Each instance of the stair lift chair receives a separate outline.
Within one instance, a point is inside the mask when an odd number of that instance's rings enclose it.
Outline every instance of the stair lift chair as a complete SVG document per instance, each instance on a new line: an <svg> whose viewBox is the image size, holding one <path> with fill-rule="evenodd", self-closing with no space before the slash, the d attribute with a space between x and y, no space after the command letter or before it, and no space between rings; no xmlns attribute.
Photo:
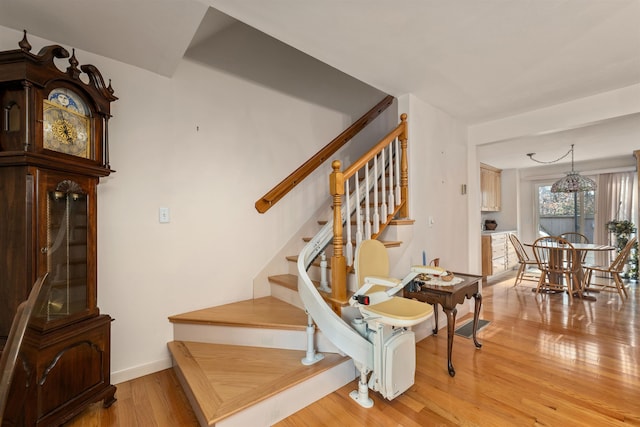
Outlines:
<svg viewBox="0 0 640 427"><path fill-rule="evenodd" d="M357 247L354 265L357 282L359 288L350 301L350 305L358 309L360 316L352 319L351 324L361 335L373 344L373 369L367 382L368 369L356 363L356 367L360 372L360 378L357 390L351 392L350 396L362 406L368 408L374 405L368 394L368 388L378 392L388 400L392 400L414 384L415 370L415 334L409 328L426 320L433 315L433 307L428 304L393 295L400 291L420 273L446 274L445 270L439 267L413 266L410 273L402 280L389 277L389 262L386 249L382 243L376 240L365 240Z"/></svg>

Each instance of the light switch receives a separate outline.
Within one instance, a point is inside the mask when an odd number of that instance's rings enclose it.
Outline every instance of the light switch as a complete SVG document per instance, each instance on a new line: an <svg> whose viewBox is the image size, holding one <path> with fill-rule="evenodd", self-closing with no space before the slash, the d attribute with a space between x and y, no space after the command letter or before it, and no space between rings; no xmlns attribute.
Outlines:
<svg viewBox="0 0 640 427"><path fill-rule="evenodd" d="M159 210L159 222L162 223L169 223L170 221L170 211L168 207L160 207Z"/></svg>

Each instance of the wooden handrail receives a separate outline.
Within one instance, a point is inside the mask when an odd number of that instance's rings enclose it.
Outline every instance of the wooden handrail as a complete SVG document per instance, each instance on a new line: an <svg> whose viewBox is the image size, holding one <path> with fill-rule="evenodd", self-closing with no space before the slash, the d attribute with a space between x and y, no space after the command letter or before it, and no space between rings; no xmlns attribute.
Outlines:
<svg viewBox="0 0 640 427"><path fill-rule="evenodd" d="M255 208L260 213L264 213L268 210L330 157L363 129L393 103L394 97L389 94L380 102L319 151L262 197L255 202Z"/></svg>
<svg viewBox="0 0 640 427"><path fill-rule="evenodd" d="M403 113L401 116L401 123L393 130L388 134L377 144L345 170L343 171L344 179L347 179L351 177L377 154L379 153L382 148L386 146L397 137L401 137L406 141L405 135L407 131L407 114Z"/></svg>

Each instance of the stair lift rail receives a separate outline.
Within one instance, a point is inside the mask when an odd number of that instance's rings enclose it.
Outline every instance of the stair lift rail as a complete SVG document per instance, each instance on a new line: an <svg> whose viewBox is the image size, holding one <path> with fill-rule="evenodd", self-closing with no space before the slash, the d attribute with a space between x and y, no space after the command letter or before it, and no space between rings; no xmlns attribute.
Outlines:
<svg viewBox="0 0 640 427"><path fill-rule="evenodd" d="M346 222L346 248L347 256L346 265L353 264L353 251L350 222L354 212L356 219L356 248L365 239L376 238L372 233L380 233L393 217L406 203L406 115L402 114L402 124L342 174L339 172L340 162L335 160L332 165L334 171L330 180L332 186L331 193L334 198L334 215L308 243L298 256L298 291L309 317L307 330L309 334L308 351L303 363L310 364L322 358L314 353L312 320L321 329L326 337L342 352L353 359L356 368L360 373L359 389L351 395L361 406L370 407L374 404L368 396L368 389L379 391L387 400L396 397L388 379L382 378L383 360L381 353L389 338L405 332L402 345L412 349L415 358L415 341L412 333L404 327L416 324L398 325L399 329L381 324L370 328L371 315L364 319L357 304L342 309L342 318L327 304L316 288L308 274L308 270L315 259L323 254L326 247L333 241L334 255L332 266L336 253L336 241L339 241L339 254L342 255L342 227ZM403 281L394 282L390 289L373 297L389 298L423 270L413 270ZM374 206L372 216L369 204L369 194L373 191ZM399 151L399 136L403 139L402 152ZM381 194L382 204L378 206L378 190ZM363 200L365 204L363 220L361 209ZM343 193L347 195L345 203L341 203ZM389 177L389 190L384 180ZM404 163L400 174L401 158ZM336 226L340 231L337 239ZM366 378L372 373L370 381ZM346 275L346 267L342 273Z"/></svg>
<svg viewBox="0 0 640 427"><path fill-rule="evenodd" d="M366 376L373 368L373 344L364 337L331 309L316 288L308 274L308 269L317 257L322 256L326 247L333 241L333 218L331 218L311 240L307 243L298 256L298 291L307 313L310 318L307 327L308 337L307 353L302 363L308 365L320 360L322 356L315 353L313 338L313 329L312 320L339 349L353 359L357 369ZM369 190L367 185L372 186L376 184L379 178L375 173L384 175L384 168L369 171L366 179L355 185L356 189L350 194L348 190L348 181L346 182L347 192L346 204L341 207L339 217L342 223L349 222L348 218L355 212Z"/></svg>

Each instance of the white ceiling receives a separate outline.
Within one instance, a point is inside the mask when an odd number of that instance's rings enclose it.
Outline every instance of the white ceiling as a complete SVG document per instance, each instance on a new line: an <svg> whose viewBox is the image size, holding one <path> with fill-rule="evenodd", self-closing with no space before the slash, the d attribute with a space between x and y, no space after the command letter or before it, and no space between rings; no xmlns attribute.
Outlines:
<svg viewBox="0 0 640 427"><path fill-rule="evenodd" d="M533 110L640 83L640 0L406 0L399 2L383 0L100 0L0 0L0 25L18 30L25 29L31 34L137 66L170 77L190 45L211 36L237 19L385 92L398 96L410 93L463 121L472 124Z"/></svg>

